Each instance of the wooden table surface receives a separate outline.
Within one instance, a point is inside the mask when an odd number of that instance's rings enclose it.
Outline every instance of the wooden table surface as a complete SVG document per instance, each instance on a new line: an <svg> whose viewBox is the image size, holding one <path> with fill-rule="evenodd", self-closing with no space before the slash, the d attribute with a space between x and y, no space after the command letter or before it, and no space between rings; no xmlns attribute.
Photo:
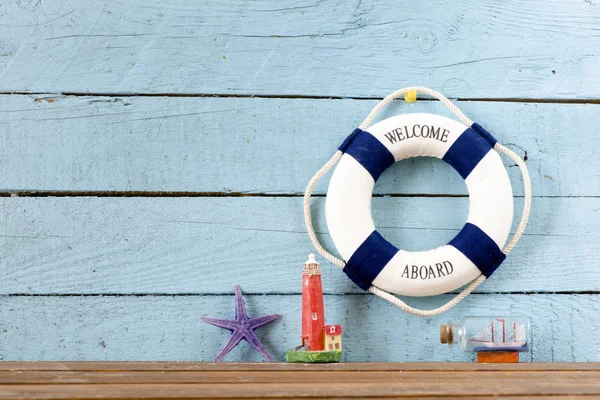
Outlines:
<svg viewBox="0 0 600 400"><path fill-rule="evenodd" d="M76 399L107 398L118 399L141 398L147 399L168 398L371 398L488 398L500 396L504 398L537 398L550 396L554 399L600 396L600 363L536 363L502 364L448 363L349 363L316 365L273 363L178 363L156 362L152 363L72 362L7 362L0 364L0 398Z"/></svg>

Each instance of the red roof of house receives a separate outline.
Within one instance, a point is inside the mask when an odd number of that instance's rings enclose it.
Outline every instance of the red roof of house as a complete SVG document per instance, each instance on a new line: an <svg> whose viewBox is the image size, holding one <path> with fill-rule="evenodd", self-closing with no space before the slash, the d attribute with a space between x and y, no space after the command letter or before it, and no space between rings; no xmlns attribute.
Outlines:
<svg viewBox="0 0 600 400"><path fill-rule="evenodd" d="M342 329L341 325L326 325L324 326L325 334L330 335L341 335L342 333Z"/></svg>

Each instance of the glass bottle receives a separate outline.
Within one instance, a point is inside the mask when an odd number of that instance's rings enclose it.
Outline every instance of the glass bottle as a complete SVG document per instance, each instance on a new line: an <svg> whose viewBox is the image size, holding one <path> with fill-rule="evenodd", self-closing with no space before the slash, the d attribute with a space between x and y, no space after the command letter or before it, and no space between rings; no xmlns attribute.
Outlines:
<svg viewBox="0 0 600 400"><path fill-rule="evenodd" d="M457 344L465 351L470 352L493 351L512 351L525 352L530 350L531 341L530 326L530 322L529 318L521 316L501 317L494 317L465 317L457 324L450 321L445 325L440 325L440 339L441 343L450 345Z"/></svg>

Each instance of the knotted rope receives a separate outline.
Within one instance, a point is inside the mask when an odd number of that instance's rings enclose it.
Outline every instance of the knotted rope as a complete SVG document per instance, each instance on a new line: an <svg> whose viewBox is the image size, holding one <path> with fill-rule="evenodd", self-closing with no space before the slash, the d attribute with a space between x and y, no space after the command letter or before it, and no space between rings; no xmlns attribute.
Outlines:
<svg viewBox="0 0 600 400"><path fill-rule="evenodd" d="M339 149L331 159L324 164L308 183L304 196L304 217L309 236L316 250L326 259L343 270L345 262L327 251L321 244L315 233L312 222L310 199L317 182L339 161L343 154ZM451 300L439 307L431 310L421 310L410 306L392 294L373 285L368 290L374 294L390 302L406 312L423 317L430 317L442 314L452 308L478 287L486 278L482 273ZM502 250L505 255L509 254L521 237L529 219L531 204L531 181L525 163L521 157L511 150L497 142L494 149L510 158L518 165L523 178L524 192L524 204L522 216L519 224L511 239ZM408 87L393 92L376 105L358 128L365 130L372 122L380 111L395 99L411 91L428 95L439 100L465 124L470 127L473 123L461 110L442 94L434 90L423 87Z"/></svg>

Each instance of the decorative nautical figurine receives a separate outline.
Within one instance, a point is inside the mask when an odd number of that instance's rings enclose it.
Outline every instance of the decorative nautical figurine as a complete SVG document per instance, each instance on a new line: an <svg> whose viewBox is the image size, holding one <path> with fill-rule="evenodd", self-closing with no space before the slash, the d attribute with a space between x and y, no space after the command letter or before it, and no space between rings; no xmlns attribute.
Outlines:
<svg viewBox="0 0 600 400"><path fill-rule="evenodd" d="M251 318L247 317L244 301L242 297L240 286L236 285L235 289L236 303L236 313L235 320L220 319L205 317L200 318L205 322L217 326L224 329L230 330L232 333L228 340L220 352L215 357L213 361L218 362L244 339L249 343L261 354L270 361L274 361L254 332L254 330L271 322L279 318L279 314L268 315L263 317Z"/></svg>
<svg viewBox="0 0 600 400"><path fill-rule="evenodd" d="M524 161L514 152L501 144L480 125L470 120L449 100L439 92L424 87L411 87L399 90L389 95L376 106L358 128L347 137L330 160L323 165L307 185L304 198L305 221L310 238L319 253L340 268L357 286L395 304L403 310L420 316L429 317L441 314L455 305L475 289L499 267L521 236L528 221L531 202L531 188L529 176ZM466 224L448 244L428 251L411 252L399 249L385 239L376 229L371 214L371 198L375 182L384 171L398 160L422 156L441 158L452 166L464 179L469 193L470 207ZM434 114L418 113L399 115L372 124L378 112L395 99L404 95L407 102L415 102L418 92L438 99L454 113L460 121ZM328 230L341 258L334 256L321 245L312 225L310 199L318 180L336 165L327 190L325 211ZM507 155L518 165L523 176L524 188L523 215L513 237L509 239L513 216L513 195L511 182L499 154ZM415 309L393 295L428 296L450 292L464 286L462 292L443 306L430 310Z"/></svg>
<svg viewBox="0 0 600 400"><path fill-rule="evenodd" d="M324 307L320 265L316 260L314 254L310 254L302 272L302 332L301 339L302 345L286 352L286 358L288 362L314 363L340 362L342 347L341 339L342 329L340 325L325 325Z"/></svg>
<svg viewBox="0 0 600 400"><path fill-rule="evenodd" d="M478 362L519 362L519 352L529 352L531 343L530 320L526 317L514 316L516 317L465 317L457 325L450 321L445 325L440 325L440 343L451 345L458 344L465 352L476 352Z"/></svg>

